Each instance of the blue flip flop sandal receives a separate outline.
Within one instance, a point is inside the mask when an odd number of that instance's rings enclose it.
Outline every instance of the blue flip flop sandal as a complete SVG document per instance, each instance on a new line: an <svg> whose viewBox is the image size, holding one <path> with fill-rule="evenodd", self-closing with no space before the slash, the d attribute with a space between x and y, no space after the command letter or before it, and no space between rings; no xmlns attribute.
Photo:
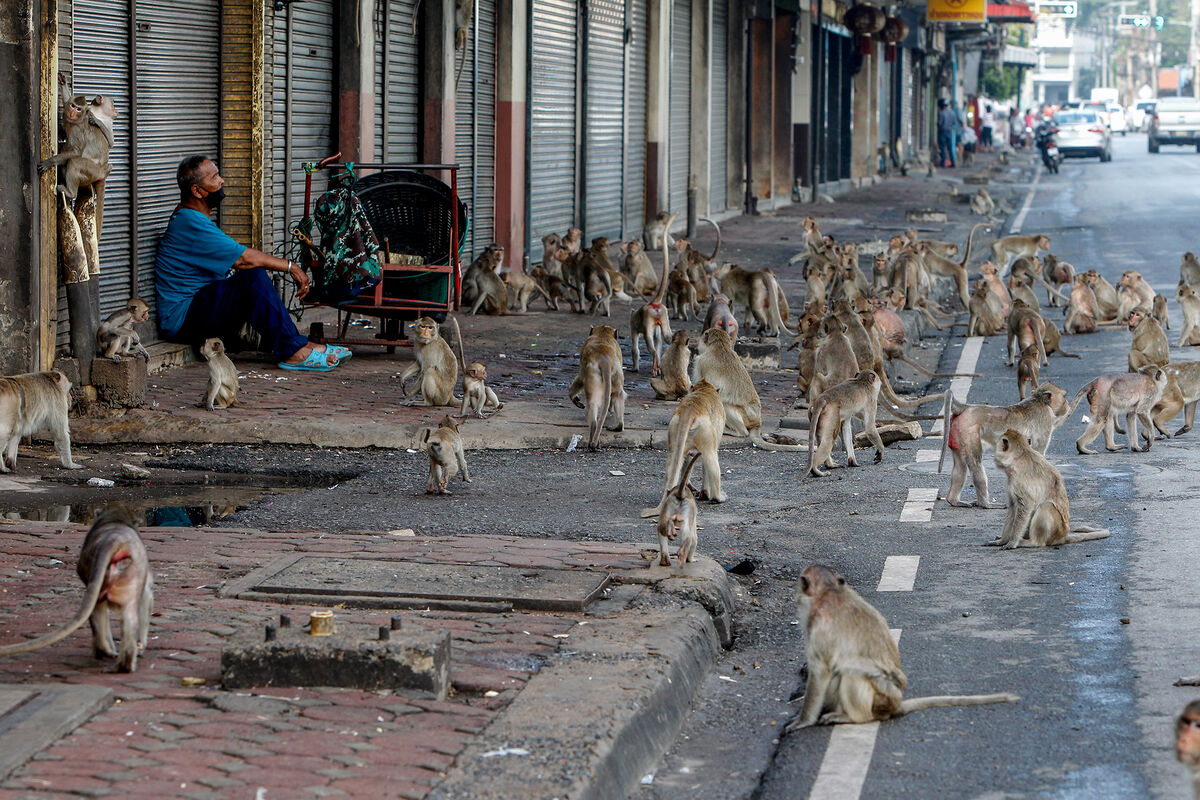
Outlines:
<svg viewBox="0 0 1200 800"><path fill-rule="evenodd" d="M333 370L337 364L329 364L326 357L328 351L318 351L313 349L303 362L295 364L284 362L279 362L278 365L281 369L297 371L303 371L326 372Z"/></svg>
<svg viewBox="0 0 1200 800"><path fill-rule="evenodd" d="M338 358L339 363L349 359L355 354L348 348L343 346L327 344L326 347L326 352L333 354Z"/></svg>

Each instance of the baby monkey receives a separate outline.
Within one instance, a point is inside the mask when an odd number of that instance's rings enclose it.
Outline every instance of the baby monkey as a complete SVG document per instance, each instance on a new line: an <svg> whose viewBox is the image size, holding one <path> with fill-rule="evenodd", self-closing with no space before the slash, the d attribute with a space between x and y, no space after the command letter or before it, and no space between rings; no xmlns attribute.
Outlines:
<svg viewBox="0 0 1200 800"><path fill-rule="evenodd" d="M214 337L206 340L199 353L207 360L209 369L208 385L201 404L210 411L219 408L223 409L237 404L238 378L236 367L228 357L222 340Z"/></svg>
<svg viewBox="0 0 1200 800"><path fill-rule="evenodd" d="M472 362L464 366L463 375L463 398L459 416L466 416L468 407L478 418L484 418L484 408L491 407L498 411L504 407L503 403L499 401L495 392L485 384L487 375L485 366L479 362Z"/></svg>
<svg viewBox="0 0 1200 800"><path fill-rule="evenodd" d="M461 470L463 483L471 481L465 458L462 440L459 434L457 425L450 416L444 416L436 429L427 429L423 437L430 463L426 493L450 494L447 489L448 482Z"/></svg>
<svg viewBox="0 0 1200 800"><path fill-rule="evenodd" d="M149 319L149 306L138 298L131 298L122 309L110 315L100 326L97 331L97 341L98 351L115 362L121 362L121 355L139 355L149 361L149 353L140 342L140 338L134 327L135 323L146 323Z"/></svg>
<svg viewBox="0 0 1200 800"><path fill-rule="evenodd" d="M702 452L695 452L685 465L678 485L667 492L660 505L657 527L660 557L659 566L670 566L671 561L667 541L676 541L677 535L680 541L677 554L677 560L681 570L686 563L692 562L698 541L697 530L697 503L695 493L689 483L690 472Z"/></svg>

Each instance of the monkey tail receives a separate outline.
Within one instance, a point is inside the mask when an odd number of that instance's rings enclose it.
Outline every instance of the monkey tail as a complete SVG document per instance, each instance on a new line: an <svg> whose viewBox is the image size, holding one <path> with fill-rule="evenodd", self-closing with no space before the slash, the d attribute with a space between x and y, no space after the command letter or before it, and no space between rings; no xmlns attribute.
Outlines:
<svg viewBox="0 0 1200 800"><path fill-rule="evenodd" d="M687 485L690 478L690 474L696 462L702 454L698 449L684 465L678 485L674 490L677 499L682 500L684 487Z"/></svg>
<svg viewBox="0 0 1200 800"><path fill-rule="evenodd" d="M721 245L721 230L716 222L706 217L700 217L699 219L709 223L716 229L717 237L717 241L712 254L706 257L706 261L714 261Z"/></svg>
<svg viewBox="0 0 1200 800"><path fill-rule="evenodd" d="M750 437L753 444L764 450L776 452L799 452L808 451L809 447L807 443L803 444L782 444L766 441L762 436L760 427L750 430Z"/></svg>
<svg viewBox="0 0 1200 800"><path fill-rule="evenodd" d="M973 226L969 234L967 244L966 251L960 265L965 269L969 261L973 242L973 238L977 229L990 224L985 222L980 222Z"/></svg>
<svg viewBox="0 0 1200 800"><path fill-rule="evenodd" d="M1098 379L1094 379L1082 387L1069 405L1068 412L1064 415L1064 419L1068 418L1073 415L1080 400L1094 388Z"/></svg>
<svg viewBox="0 0 1200 800"><path fill-rule="evenodd" d="M677 484L670 483L665 486L658 505L654 507L644 508L640 513L641 518L655 517L659 514L668 496L679 486L686 482L692 466L689 462L686 473L683 466L687 451L687 436L698 424L694 409L689 406L681 409L671 420L670 426L679 426L673 431L669 431L669 440L673 440L674 444L668 455L665 480L670 481L672 476L678 474L682 476Z"/></svg>
<svg viewBox="0 0 1200 800"><path fill-rule="evenodd" d="M467 48L467 42L469 41L470 29L468 25L467 32L468 40L463 42L463 45L460 51L460 59L455 81L455 91L457 92L461 79L465 64Z"/></svg>
<svg viewBox="0 0 1200 800"><path fill-rule="evenodd" d="M1080 526L1073 529L1067 537L1065 541L1070 544L1102 539L1110 537L1110 533L1109 529L1103 528L1094 528L1087 526Z"/></svg>
<svg viewBox="0 0 1200 800"><path fill-rule="evenodd" d="M942 442L938 464L938 474L942 473L945 459L949 446L950 431L953 415L953 400L952 393L948 391L944 393Z"/></svg>
<svg viewBox="0 0 1200 800"><path fill-rule="evenodd" d="M942 695L908 699L903 701L893 717L902 716L920 710L937 707L979 705L1017 702L1021 699L1018 695L1006 692L1001 693L978 695Z"/></svg>
<svg viewBox="0 0 1200 800"><path fill-rule="evenodd" d="M981 373L935 373L925 368L918 363L910 359L907 355L901 354L899 358L926 376L934 378L977 377L981 377Z"/></svg>
<svg viewBox="0 0 1200 800"><path fill-rule="evenodd" d="M825 404L819 396L809 408L808 412L809 426L809 435L808 442L809 458L808 475L812 475L815 461L816 437L815 433L816 423Z"/></svg>
<svg viewBox="0 0 1200 800"><path fill-rule="evenodd" d="M667 242L670 226L676 218L678 214L672 214L666 221L663 227L663 232L661 241L663 261L659 283L654 296L652 300L650 301L651 305L661 305L667 283L669 257L668 259L668 246Z"/></svg>
<svg viewBox="0 0 1200 800"><path fill-rule="evenodd" d="M460 328L456 317L451 316L451 320L454 326L460 364L465 379L465 374L467 368L463 346L463 341Z"/></svg>
<svg viewBox="0 0 1200 800"><path fill-rule="evenodd" d="M783 322L778 300L778 284L772 272L764 269L763 275L768 291L767 304L772 323L780 330L791 336L795 339L799 339L801 335L799 330L793 331Z"/></svg>
<svg viewBox="0 0 1200 800"><path fill-rule="evenodd" d="M915 408L930 402L936 402L942 399L944 393L933 394L911 399L900 398L894 391L885 370L880 369L878 373L881 385L881 389L889 404L898 408ZM940 416L931 417L905 417L909 419L936 419Z"/></svg>

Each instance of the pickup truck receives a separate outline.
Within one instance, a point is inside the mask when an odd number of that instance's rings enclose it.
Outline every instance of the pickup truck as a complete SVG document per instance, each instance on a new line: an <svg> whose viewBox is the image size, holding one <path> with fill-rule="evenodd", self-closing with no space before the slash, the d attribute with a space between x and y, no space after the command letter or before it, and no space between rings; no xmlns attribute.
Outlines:
<svg viewBox="0 0 1200 800"><path fill-rule="evenodd" d="M1159 97L1150 124L1148 138L1148 148L1150 153L1158 153L1161 144L1184 145L1194 145L1200 153L1200 100L1184 97Z"/></svg>

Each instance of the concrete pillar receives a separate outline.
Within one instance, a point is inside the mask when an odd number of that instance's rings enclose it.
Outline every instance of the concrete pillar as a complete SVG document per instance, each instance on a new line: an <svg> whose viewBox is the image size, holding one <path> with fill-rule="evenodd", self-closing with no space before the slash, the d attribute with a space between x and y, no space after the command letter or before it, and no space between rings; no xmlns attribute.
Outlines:
<svg viewBox="0 0 1200 800"><path fill-rule="evenodd" d="M527 114L528 0L499 0L497 34L497 95L495 145L495 240L506 249L506 260L512 269L520 269L524 261Z"/></svg>
<svg viewBox="0 0 1200 800"><path fill-rule="evenodd" d="M340 0L337 7L338 43L338 132L337 136L338 146L344 161L370 161L374 156L375 52L375 0ZM433 4L437 4L436 0L428 0Z"/></svg>
<svg viewBox="0 0 1200 800"><path fill-rule="evenodd" d="M454 45L454 0L424 0L421 4L422 104L421 158L426 163L453 163L455 158L454 141L455 54ZM522 42L519 46L524 51L526 45Z"/></svg>
<svg viewBox="0 0 1200 800"><path fill-rule="evenodd" d="M868 120L868 154L866 166L866 176L873 176L878 172L879 126L882 105L886 100L886 96L881 94L884 88L881 84L881 75L883 59L883 45L873 42L869 64L870 78L872 87L871 104Z"/></svg>
<svg viewBox="0 0 1200 800"><path fill-rule="evenodd" d="M667 183L666 143L668 139L670 98L669 88L671 31L670 24L671 0L650 0L648 24L647 105L645 212L648 219L665 209L669 195Z"/></svg>
<svg viewBox="0 0 1200 800"><path fill-rule="evenodd" d="M777 10L774 22L774 93L772 107L772 195L776 206L790 202L793 171L792 144L791 100L793 75L792 65L795 29L797 17L794 13Z"/></svg>
<svg viewBox="0 0 1200 800"><path fill-rule="evenodd" d="M864 55L862 66L853 79L852 125L851 178L856 180L866 177L869 154L873 149L873 140L870 135L870 126L869 122L872 105L872 98L876 81L870 55Z"/></svg>
<svg viewBox="0 0 1200 800"><path fill-rule="evenodd" d="M797 44L794 70L791 82L791 130L793 174L792 185L794 191L809 184L811 175L811 150L812 60L813 35L811 14L803 11L797 19Z"/></svg>
<svg viewBox="0 0 1200 800"><path fill-rule="evenodd" d="M750 19L748 25L749 51L748 55L750 112L748 116L749 159L748 172L750 212L758 211L758 203L765 203L768 208L772 192L772 134L773 82L773 21L769 18Z"/></svg>
<svg viewBox="0 0 1200 800"><path fill-rule="evenodd" d="M691 59L692 86L691 93L691 127L689 188L695 187L697 213L712 212L710 208L710 160L712 89L712 0L693 0L691 23L692 30Z"/></svg>
<svg viewBox="0 0 1200 800"><path fill-rule="evenodd" d="M727 97L728 122L726 143L727 151L727 203L732 207L737 207L741 197L743 204L746 192L746 74L745 57L746 53L745 6L744 0L729 0L728 64Z"/></svg>

